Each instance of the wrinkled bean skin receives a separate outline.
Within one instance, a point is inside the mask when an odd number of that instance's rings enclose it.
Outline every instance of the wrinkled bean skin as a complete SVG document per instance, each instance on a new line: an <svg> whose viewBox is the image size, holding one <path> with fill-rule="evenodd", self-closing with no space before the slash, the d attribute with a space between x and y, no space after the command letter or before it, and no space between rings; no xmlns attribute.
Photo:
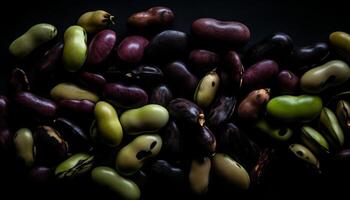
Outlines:
<svg viewBox="0 0 350 200"><path fill-rule="evenodd" d="M56 101L65 100L89 100L93 102L97 102L99 99L99 97L94 93L79 87L79 86L76 85L71 83L61 83L52 88L50 92L50 96Z"/></svg>
<svg viewBox="0 0 350 200"><path fill-rule="evenodd" d="M299 89L299 77L297 76L292 72L288 70L284 70L280 71L277 77L278 84L279 90L281 94L287 94L292 95L297 93Z"/></svg>
<svg viewBox="0 0 350 200"><path fill-rule="evenodd" d="M245 71L243 75L243 79L242 86L246 89L257 89L270 86L271 82L277 77L279 71L279 67L277 63L275 61L271 60L265 60L258 62L253 65L246 70Z"/></svg>
<svg viewBox="0 0 350 200"><path fill-rule="evenodd" d="M255 90L249 93L242 101L239 105L237 112L238 116L243 120L256 120L258 117L263 106L269 101L270 97L270 90L268 89L258 89L260 90Z"/></svg>
<svg viewBox="0 0 350 200"><path fill-rule="evenodd" d="M130 200L136 200L140 199L141 192L140 191L139 187L132 181L121 176L113 169L108 167L104 167L100 166L101 167L96 167L92 170L91 175L92 180L98 184L107 188L116 193L121 199Z"/></svg>
<svg viewBox="0 0 350 200"><path fill-rule="evenodd" d="M103 30L96 34L92 40L89 45L87 58L86 63L87 65L94 66L99 65L105 61L112 52L113 49L116 42L117 37L115 32L111 30Z"/></svg>
<svg viewBox="0 0 350 200"><path fill-rule="evenodd" d="M62 60L64 68L68 71L70 72L74 72L79 70L83 65L84 64L88 54L87 40L87 36L85 30L81 26L73 25L75 26L71 26L65 31L64 36L64 43Z"/></svg>
<svg viewBox="0 0 350 200"><path fill-rule="evenodd" d="M134 86L128 86L116 83L109 83L105 85L103 92L104 96L106 99L119 107L126 108L134 108L142 106L147 104L148 100L148 96L146 92L142 89L140 87Z"/></svg>
<svg viewBox="0 0 350 200"><path fill-rule="evenodd" d="M163 146L161 152L167 160L180 160L184 154L185 153L184 144L184 137L175 121L172 120L168 122L168 124L162 130L162 135Z"/></svg>
<svg viewBox="0 0 350 200"><path fill-rule="evenodd" d="M8 121L9 105L9 101L7 98L7 97L0 95L0 153L1 155L2 151L7 151L10 147L12 143L12 135L9 130L8 127Z"/></svg>
<svg viewBox="0 0 350 200"><path fill-rule="evenodd" d="M236 98L233 96L220 96L214 103L211 107L210 111L209 112L207 122L209 127L212 128L216 128L220 125L228 121L232 116L233 115L236 103Z"/></svg>
<svg viewBox="0 0 350 200"><path fill-rule="evenodd" d="M69 151L69 147L67 142L62 138L61 134L54 129L48 126L39 126L34 134L34 139L37 152L38 159L48 164L56 164L61 161L67 157Z"/></svg>
<svg viewBox="0 0 350 200"><path fill-rule="evenodd" d="M240 56L234 51L229 51L224 57L222 63L222 67L220 71L220 79L222 84L221 84L225 94L229 94L231 95L240 88L241 88L243 79L243 75L245 70L240 58Z"/></svg>
<svg viewBox="0 0 350 200"><path fill-rule="evenodd" d="M278 62L284 61L290 56L293 49L293 42L289 35L288 35L284 33L275 33L271 35L270 35L254 45L249 49L248 50L246 55L247 57L247 61L251 63L252 63L263 60L264 59L270 59L274 60Z"/></svg>
<svg viewBox="0 0 350 200"><path fill-rule="evenodd" d="M51 173L52 172L51 168L43 166L34 166L30 171L28 176L31 181L32 182L36 184L46 184L50 181Z"/></svg>
<svg viewBox="0 0 350 200"><path fill-rule="evenodd" d="M27 128L22 128L18 130L17 130L14 136L14 144L16 151L17 155L24 163L26 167L30 167L33 165L35 158L36 153L36 149L34 145L34 141L32 132Z"/></svg>
<svg viewBox="0 0 350 200"><path fill-rule="evenodd" d="M327 43L322 42L318 42L314 44L313 45L301 47L294 50L292 54L292 63L291 70L296 69L303 68L301 69L309 68L315 65L316 64L320 63L328 57L329 53L329 47Z"/></svg>
<svg viewBox="0 0 350 200"><path fill-rule="evenodd" d="M214 69L217 65L218 66L220 59L218 54L214 52L202 49L195 49L190 52L189 57L188 59L191 67L193 68L194 72L198 73L200 75L206 74L207 73Z"/></svg>
<svg viewBox="0 0 350 200"><path fill-rule="evenodd" d="M92 90L97 92L103 89L106 84L106 80L105 79L102 75L94 73L92 73L84 71L84 72L79 73L79 80L83 85Z"/></svg>
<svg viewBox="0 0 350 200"><path fill-rule="evenodd" d="M151 87L159 84L160 83L164 80L164 75L161 69L158 68L158 67L146 65L141 65L137 67L130 72L125 74L127 80L131 80L131 81L143 86L144 87Z"/></svg>
<svg viewBox="0 0 350 200"><path fill-rule="evenodd" d="M15 94L16 93L22 91L30 91L30 84L26 74L26 72L21 69L17 68L16 68L12 70L12 71L9 82L10 92Z"/></svg>
<svg viewBox="0 0 350 200"><path fill-rule="evenodd" d="M216 43L220 45L235 46L241 46L245 44L249 41L250 37L250 32L249 28L245 25L239 22L233 21L221 21L211 18L201 18L196 20L192 24L192 29L191 29L195 36L202 40L211 42Z"/></svg>
<svg viewBox="0 0 350 200"><path fill-rule="evenodd" d="M45 43L49 42L50 41L54 38L55 38L57 34L57 30L54 26L49 24L41 23L42 24L37 24L33 26L27 31L22 35L12 42L9 47L9 50L11 54L18 58L23 58L27 56L37 48Z"/></svg>
<svg viewBox="0 0 350 200"><path fill-rule="evenodd" d="M340 100L337 104L336 110L336 114L340 124L342 126L344 133L350 134L350 104L349 102L344 100Z"/></svg>
<svg viewBox="0 0 350 200"><path fill-rule="evenodd" d="M53 121L53 126L58 132L62 134L62 135L68 143L70 147L71 152L84 152L88 151L92 149L91 145L89 144L89 140L86 134L78 125L71 121L67 119L63 118L58 118Z"/></svg>
<svg viewBox="0 0 350 200"><path fill-rule="evenodd" d="M266 109L268 114L276 119L287 122L294 122L298 121L303 122L308 122L316 118L321 112L323 106L321 98L317 96L303 95L297 96L285 95L281 95L283 96L278 96L271 99L267 104Z"/></svg>
<svg viewBox="0 0 350 200"><path fill-rule="evenodd" d="M162 146L162 138L158 135L151 135L145 134L137 137L131 142L127 145L122 148L117 154L115 163L117 171L124 175L129 175L133 174L141 168L146 161L155 156L159 153Z"/></svg>
<svg viewBox="0 0 350 200"><path fill-rule="evenodd" d="M216 136L218 145L216 151L224 153L230 156L244 165L246 169L250 169L254 166L258 159L260 150L257 144L248 138L247 134L241 131L235 124L231 123L227 123L220 126L219 130L216 132Z"/></svg>
<svg viewBox="0 0 350 200"><path fill-rule="evenodd" d="M56 114L57 110L57 106L56 103L48 99L43 98L29 92L18 92L14 97L14 102L21 107L29 111L34 113L36 115L43 117L49 118L53 118Z"/></svg>
<svg viewBox="0 0 350 200"><path fill-rule="evenodd" d="M340 60L332 60L320 66L314 68L310 70L303 74L300 80L300 85L303 91L314 94L319 93L329 88L341 85L350 79L350 67L344 62Z"/></svg>
<svg viewBox="0 0 350 200"><path fill-rule="evenodd" d="M184 63L180 61L176 61L168 64L163 68L163 73L164 71L165 77L170 80L168 80L171 87L172 91L177 92L183 95L188 96L192 96L198 84L198 80L197 77L192 74Z"/></svg>
<svg viewBox="0 0 350 200"><path fill-rule="evenodd" d="M158 6L159 7L153 7L145 11L139 12L134 14L129 17L127 23L128 27L140 33L154 33L158 31L163 30L171 26L174 20L174 16L173 11L166 7L162 7Z"/></svg>
<svg viewBox="0 0 350 200"><path fill-rule="evenodd" d="M115 24L115 17L103 10L95 10L97 11L93 11L87 12L81 15L77 22L77 24L85 29L87 33L95 33L102 30L103 29L107 28L109 24Z"/></svg>
<svg viewBox="0 0 350 200"><path fill-rule="evenodd" d="M145 49L149 43L149 42L145 37L139 36L127 36L129 37L125 37L119 45L117 49L118 58L122 61L128 63L134 63L132 64L139 63L143 58Z"/></svg>
<svg viewBox="0 0 350 200"><path fill-rule="evenodd" d="M339 54L349 61L350 61L350 55L349 57L350 49L350 36L349 34L345 32L338 31L330 34L329 39L330 43L338 53Z"/></svg>
<svg viewBox="0 0 350 200"><path fill-rule="evenodd" d="M83 114L89 114L93 113L94 107L95 107L95 103L89 100L75 100L69 99L71 100L61 100L58 102L58 106L60 110L66 111L74 113Z"/></svg>
<svg viewBox="0 0 350 200"><path fill-rule="evenodd" d="M149 132L153 132L157 131L163 127L167 124L169 118L169 114L166 108L156 104L147 104L147 105L133 109L128 110L122 113L120 119L123 129L127 134L132 135Z"/></svg>
<svg viewBox="0 0 350 200"><path fill-rule="evenodd" d="M187 124L194 125L198 125L203 126L205 122L205 118L203 110L200 108L194 103L186 99L182 98L176 98L170 102L168 106L168 110L171 116L180 122L183 122Z"/></svg>
<svg viewBox="0 0 350 200"><path fill-rule="evenodd" d="M189 174L189 179L190 185L192 192L198 195L202 195L206 193L207 193L208 189L210 172L211 166L211 162L209 158L205 158L202 160L192 160L191 167Z"/></svg>
<svg viewBox="0 0 350 200"><path fill-rule="evenodd" d="M94 158L95 157L88 154L82 153L77 153L79 154L75 154L64 161L58 165L55 169L54 173L56 177L60 179L69 178L73 178L81 175L91 170L92 166L93 167Z"/></svg>
<svg viewBox="0 0 350 200"><path fill-rule="evenodd" d="M162 84L152 90L151 96L150 99L150 103L154 104L158 104L164 107L167 107L169 103L173 98L173 95L171 91L166 85Z"/></svg>
<svg viewBox="0 0 350 200"><path fill-rule="evenodd" d="M189 40L187 34L183 32L172 30L166 30L154 36L145 50L145 55L147 59L157 62L169 62L169 61L177 58L181 58L185 57L186 52L187 52Z"/></svg>

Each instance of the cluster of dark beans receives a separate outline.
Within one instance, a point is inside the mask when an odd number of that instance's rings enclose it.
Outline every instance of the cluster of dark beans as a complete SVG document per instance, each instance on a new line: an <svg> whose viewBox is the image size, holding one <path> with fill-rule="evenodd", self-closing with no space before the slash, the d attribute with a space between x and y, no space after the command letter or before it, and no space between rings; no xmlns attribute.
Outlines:
<svg viewBox="0 0 350 200"><path fill-rule="evenodd" d="M250 39L250 30L245 24L235 21L222 21L211 18L199 18L192 23L190 34L170 29L176 15L167 7L153 7L148 10L134 14L128 18L126 37L120 38L112 28L116 18L109 13L101 10L83 13L76 23L65 30L63 41L57 38L57 29L51 24L35 24L10 44L9 50L13 58L13 66L8 83L8 94L0 97L0 154L14 159L16 168L34 185L68 184L77 180L123 199L158 198L176 198L188 196L206 198L220 194L248 194L258 190L269 178L277 167L285 166L305 173L307 177L314 177L349 165L350 157L349 141L350 121L350 69L347 63L350 57L350 35L343 32L330 33L329 40L302 47L294 46L291 37L284 33L275 33L249 47L245 46Z"/></svg>

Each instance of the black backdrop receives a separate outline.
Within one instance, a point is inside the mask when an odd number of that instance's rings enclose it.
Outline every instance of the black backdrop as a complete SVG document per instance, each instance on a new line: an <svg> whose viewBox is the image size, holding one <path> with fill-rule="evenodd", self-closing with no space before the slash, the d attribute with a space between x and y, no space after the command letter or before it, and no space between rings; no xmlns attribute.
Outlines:
<svg viewBox="0 0 350 200"><path fill-rule="evenodd" d="M297 46L308 45L318 41L326 41L328 36L331 32L340 30L350 32L350 14L348 6L338 0L326 1L284 1L236 0L229 1L177 0L168 1L154 0L94 0L70 0L48 1L10 1L1 6L0 53L0 63L1 75L0 94L4 93L7 71L7 51L9 43L34 24L44 22L50 23L58 27L60 38L67 27L75 23L79 16L86 11L101 9L108 11L117 17L117 25L113 28L119 33L123 33L125 29L125 23L128 16L135 12L143 10L153 6L160 5L170 7L176 14L174 29L189 32L191 22L195 19L201 17L211 17L226 20L235 20L243 22L250 28L252 35L249 45L269 34L277 31L289 34ZM301 176L296 176L290 180L279 179L264 188L257 198L281 199L287 197L294 197L305 198L305 191L308 197L324 197L329 195L335 198L346 193L340 183L326 180L316 181L304 181ZM30 192L31 189L10 166L0 161L1 169L0 180L1 184L0 194L8 194L15 198L23 195L32 196L37 196L39 191L44 192L45 188ZM46 194L47 200L56 197L66 197L67 192L78 192L74 197L100 194L80 186L73 185L70 189L61 190L61 189L54 190ZM237 198L232 195L232 199Z"/></svg>

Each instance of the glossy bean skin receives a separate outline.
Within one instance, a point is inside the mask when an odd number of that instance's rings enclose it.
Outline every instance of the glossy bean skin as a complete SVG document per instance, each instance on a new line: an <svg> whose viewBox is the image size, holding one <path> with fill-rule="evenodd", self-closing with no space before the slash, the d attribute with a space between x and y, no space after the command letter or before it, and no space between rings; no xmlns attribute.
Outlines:
<svg viewBox="0 0 350 200"><path fill-rule="evenodd" d="M150 103L154 104L158 104L164 107L167 107L169 103L173 98L173 95L171 91L166 85L163 84L159 86L154 88L152 91L150 99Z"/></svg>
<svg viewBox="0 0 350 200"><path fill-rule="evenodd" d="M87 65L94 66L102 64L108 57L113 51L112 51L115 45L117 37L115 32L112 30L104 30L97 33L92 40L89 45L87 58L86 63Z"/></svg>
<svg viewBox="0 0 350 200"><path fill-rule="evenodd" d="M337 104L336 111L337 118L339 121L340 125L341 125L344 132L344 133L349 134L350 132L350 104L349 102L344 100L340 100Z"/></svg>
<svg viewBox="0 0 350 200"><path fill-rule="evenodd" d="M247 60L250 62L255 62L260 61L264 59L271 59L280 62L284 61L289 58L291 53L293 49L293 42L289 35L288 35L284 33L275 33L263 39L259 42L252 46L247 52Z"/></svg>
<svg viewBox="0 0 350 200"><path fill-rule="evenodd" d="M168 64L163 68L163 72L164 72L166 78L168 78L169 83L173 91L185 96L190 95L192 96L197 86L198 82L198 81L197 77L192 74L189 70L185 63L184 63L180 61L176 61ZM181 88L180 90L179 92L179 88Z"/></svg>
<svg viewBox="0 0 350 200"><path fill-rule="evenodd" d="M300 80L300 85L302 90L306 92L314 94L319 93L329 88L342 85L348 80L350 79L350 68L347 63L340 60L332 60L320 66L311 69L303 74Z"/></svg>
<svg viewBox="0 0 350 200"><path fill-rule="evenodd" d="M316 130L309 126L303 126L301 129L301 134L300 136L303 143L315 154L324 156L330 153L330 147L327 141L323 136L322 134L321 134Z"/></svg>
<svg viewBox="0 0 350 200"><path fill-rule="evenodd" d="M114 83L109 83L105 85L103 92L104 96L106 99L119 107L126 108L133 108L142 106L147 104L148 100L148 96L146 92L142 89L140 87L134 86L127 86L122 84Z"/></svg>
<svg viewBox="0 0 350 200"><path fill-rule="evenodd" d="M14 94L21 91L30 91L31 88L30 85L26 72L24 70L17 68L16 68L12 70L12 71L9 82L9 86L10 92Z"/></svg>
<svg viewBox="0 0 350 200"><path fill-rule="evenodd" d="M343 131L335 114L332 110L326 107L324 107L321 112L319 119L319 126L321 131L331 146L336 149L340 149L344 144L345 140Z"/></svg>
<svg viewBox="0 0 350 200"><path fill-rule="evenodd" d="M97 11L92 11L86 12L80 16L77 22L77 24L85 29L87 33L95 33L104 29L108 27L108 25L116 23L115 22L115 17L113 16L109 13L103 10L95 10Z"/></svg>
<svg viewBox="0 0 350 200"><path fill-rule="evenodd" d="M182 98L176 98L170 102L168 106L168 110L171 116L180 122L183 122L187 124L194 125L198 125L203 126L205 122L205 118L203 110L197 106L197 105L190 101L186 99Z"/></svg>
<svg viewBox="0 0 350 200"><path fill-rule="evenodd" d="M287 127L274 124L270 122L265 119L259 119L255 125L258 130L263 133L269 136L273 139L275 140L284 142L289 140L292 136L293 134L293 130Z"/></svg>
<svg viewBox="0 0 350 200"><path fill-rule="evenodd" d="M21 107L31 112L32 112L36 115L44 117L51 118L55 116L57 111L57 104L52 101L51 100L40 97L32 93L28 92L18 92L14 97L14 102Z"/></svg>
<svg viewBox="0 0 350 200"><path fill-rule="evenodd" d="M62 60L64 68L68 71L70 72L74 72L79 70L83 65L84 64L88 54L87 40L87 36L85 30L81 26L73 25L75 26L71 26L65 31L64 36L64 43Z"/></svg>
<svg viewBox="0 0 350 200"><path fill-rule="evenodd" d="M239 22L233 21L221 21L211 18L201 18L196 20L192 24L192 32L199 38L204 41L208 41L217 43L221 45L236 46L240 46L245 44L250 38L250 32L249 28L245 25Z"/></svg>
<svg viewBox="0 0 350 200"><path fill-rule="evenodd" d="M293 51L292 56L292 63L291 70L302 68L300 69L307 69L311 67L320 63L327 58L330 52L329 51L329 47L327 43L321 42L320 42L315 43L315 44L298 48Z"/></svg>
<svg viewBox="0 0 350 200"><path fill-rule="evenodd" d="M143 58L145 49L149 43L149 41L144 37L134 35L136 36L131 36L125 37L119 45L117 49L117 54L119 59L124 62L129 63L134 63L132 64L139 63Z"/></svg>
<svg viewBox="0 0 350 200"><path fill-rule="evenodd" d="M145 11L139 12L132 15L128 18L127 25L132 29L138 32L143 34L148 33L148 34L157 32L158 31L163 30L171 26L174 20L174 14L170 8L158 6L157 7L153 7Z"/></svg>
<svg viewBox="0 0 350 200"><path fill-rule="evenodd" d="M0 152L4 151L5 152L11 147L12 141L12 135L9 130L8 123L9 105L9 101L7 97L5 96L0 95Z"/></svg>
<svg viewBox="0 0 350 200"><path fill-rule="evenodd" d="M218 97L212 106L209 112L207 122L209 127L217 128L220 125L228 121L232 116L233 115L236 104L236 98L233 96L227 96L221 95L223 96Z"/></svg>
<svg viewBox="0 0 350 200"><path fill-rule="evenodd" d="M147 65L141 65L132 70L132 71L125 74L126 79L132 81L130 82L136 83L139 85L141 85L146 88L149 87L151 88L152 87L159 84L160 83L164 80L164 75L162 71L162 70L155 66Z"/></svg>
<svg viewBox="0 0 350 200"><path fill-rule="evenodd" d="M232 95L233 93L241 88L243 80L243 76L245 69L242 63L239 54L234 51L231 51L227 52L223 59L222 64L222 68L219 69L220 73L221 85L223 89L223 92L228 95Z"/></svg>
<svg viewBox="0 0 350 200"><path fill-rule="evenodd" d="M78 125L71 121L67 119L63 118L58 118L53 121L53 127L59 132L60 132L65 139L68 143L70 147L71 152L86 152L91 150L92 148L90 144L89 143L89 139L86 134Z"/></svg>
<svg viewBox="0 0 350 200"><path fill-rule="evenodd" d="M57 34L57 28L52 25L44 23L40 23L42 24L37 24L33 26L29 29L22 35L12 42L9 47L9 50L11 54L18 58L23 58L29 55L33 50L55 38Z"/></svg>
<svg viewBox="0 0 350 200"><path fill-rule="evenodd" d="M50 96L56 101L65 100L89 100L93 102L97 102L99 99L99 98L96 94L92 92L82 88L74 84L70 83L60 83L53 87L50 92Z"/></svg>
<svg viewBox="0 0 350 200"><path fill-rule="evenodd" d="M145 50L145 55L148 60L151 60L157 62L168 62L174 59L178 58L182 58L184 57L186 52L187 52L189 40L187 34L183 32L172 30L166 30L154 36Z"/></svg>
<svg viewBox="0 0 350 200"><path fill-rule="evenodd" d="M312 120L316 118L321 112L323 106L321 98L317 96L303 95L298 96L286 95L281 95L283 96L278 96L271 99L267 104L266 109L268 114L276 119L287 122L294 122L298 121L303 122L307 122Z"/></svg>
<svg viewBox="0 0 350 200"><path fill-rule="evenodd" d="M131 142L127 145L122 148L117 154L115 163L117 171L124 175L129 175L133 174L140 169L147 160L155 156L159 153L162 146L162 140L160 136L156 135L145 134L137 137Z"/></svg>
<svg viewBox="0 0 350 200"><path fill-rule="evenodd" d="M350 36L348 33L340 31L338 31L330 34L329 39L330 43L334 48L338 54L339 54L349 61L350 59L349 53L350 51Z"/></svg>
<svg viewBox="0 0 350 200"><path fill-rule="evenodd" d="M171 120L170 120L166 126L162 129L162 133L161 138L162 136L163 146L161 152L164 157L168 160L180 160L184 154L185 153L184 144L184 135L183 135L175 121Z"/></svg>
<svg viewBox="0 0 350 200"><path fill-rule="evenodd" d="M275 61L271 60L264 60L259 62L258 62L253 65L246 70L245 71L243 75L243 79L242 86L246 89L257 89L265 87L269 87L271 83L277 76L279 71L279 67L277 63Z"/></svg>
<svg viewBox="0 0 350 200"><path fill-rule="evenodd" d="M157 131L166 125L169 119L169 114L166 108L156 104L148 104L138 108L128 110L122 113L120 119L123 129L127 134L132 135L137 135L141 133L153 132Z"/></svg>
<svg viewBox="0 0 350 200"><path fill-rule="evenodd" d="M260 112L263 106L269 101L270 97L270 90L268 89L258 89L260 90L255 90L249 93L241 102L238 107L237 112L238 116L243 120L256 120L260 114Z"/></svg>
<svg viewBox="0 0 350 200"><path fill-rule="evenodd" d="M202 75L207 73L215 68L219 63L220 59L218 54L214 52L208 50L200 49L195 49L190 52L189 57L188 59L191 65L190 65L196 73Z"/></svg>
<svg viewBox="0 0 350 200"><path fill-rule="evenodd" d="M304 146L300 144L292 144L289 146L289 150L298 158L316 167L317 168L321 167L320 166L319 160L317 158L309 149Z"/></svg>
<svg viewBox="0 0 350 200"><path fill-rule="evenodd" d="M278 84L279 90L281 94L288 94L292 95L297 93L299 88L299 77L297 76L292 72L288 70L284 70L280 71L277 77Z"/></svg>
<svg viewBox="0 0 350 200"><path fill-rule="evenodd" d="M121 176L113 169L109 167L107 167L100 166L94 168L91 173L91 177L93 181L100 185L105 187L116 193L120 198L127 200L138 200L140 197L140 190L138 186L132 181Z"/></svg>
<svg viewBox="0 0 350 200"><path fill-rule="evenodd" d="M22 128L18 130L17 130L14 136L14 144L16 151L18 157L24 161L25 166L30 167L33 165L35 159L36 149L34 144L34 140L32 132L27 128Z"/></svg>
<svg viewBox="0 0 350 200"><path fill-rule="evenodd" d="M68 143L64 140L61 134L56 130L49 126L39 126L34 134L34 138L35 144L37 151L38 159L48 164L56 164L64 159L68 156L69 151L69 147Z"/></svg>
<svg viewBox="0 0 350 200"><path fill-rule="evenodd" d="M74 100L70 99L68 100L61 100L58 102L58 106L61 111L65 111L75 113L85 114L89 114L93 113L95 103L89 100Z"/></svg>
<svg viewBox="0 0 350 200"><path fill-rule="evenodd" d="M207 193L208 189L209 182L209 178L211 166L211 162L209 158L205 158L202 160L192 160L191 164L191 168L189 174L189 179L190 185L192 192L198 195L202 195L206 193Z"/></svg>
<svg viewBox="0 0 350 200"><path fill-rule="evenodd" d="M102 75L94 73L92 73L84 71L84 72L79 73L79 80L85 87L97 92L103 89L106 84L106 80L105 79Z"/></svg>
<svg viewBox="0 0 350 200"><path fill-rule="evenodd" d="M204 126L200 127L196 127L193 129L194 133L194 139L193 144L196 148L194 150L194 155L197 156L201 157L205 156L212 157L214 154L215 156L216 148L217 144L215 135L213 133L207 126Z"/></svg>
<svg viewBox="0 0 350 200"><path fill-rule="evenodd" d="M197 104L199 106L203 108L209 107L208 106L212 103L216 96L216 94L219 88L220 82L220 78L215 68L214 70L206 74L199 82L194 94L194 100Z"/></svg>

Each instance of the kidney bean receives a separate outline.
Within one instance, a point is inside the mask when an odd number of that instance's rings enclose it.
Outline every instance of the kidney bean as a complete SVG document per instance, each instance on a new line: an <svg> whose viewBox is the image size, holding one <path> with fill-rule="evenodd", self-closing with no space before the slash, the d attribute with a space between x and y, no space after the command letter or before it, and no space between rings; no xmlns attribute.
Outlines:
<svg viewBox="0 0 350 200"><path fill-rule="evenodd" d="M143 57L145 48L149 43L149 41L145 38L141 36L129 36L125 38L124 38L120 44L119 45L117 50L118 58L122 61L128 63L137 63L141 61Z"/></svg>

